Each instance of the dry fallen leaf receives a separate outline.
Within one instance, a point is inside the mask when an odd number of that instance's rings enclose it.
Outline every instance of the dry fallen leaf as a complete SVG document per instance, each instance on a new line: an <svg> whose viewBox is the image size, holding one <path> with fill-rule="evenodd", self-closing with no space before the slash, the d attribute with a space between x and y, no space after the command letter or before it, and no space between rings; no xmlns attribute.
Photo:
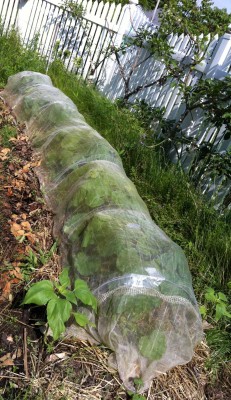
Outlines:
<svg viewBox="0 0 231 400"><path fill-rule="evenodd" d="M31 165L29 162L28 164L24 165L22 169L23 172L25 173L29 172Z"/></svg>
<svg viewBox="0 0 231 400"><path fill-rule="evenodd" d="M30 242L30 243L34 244L32 243L36 243L34 242L38 240L37 239L36 235L30 232L26 233L25 234L25 235Z"/></svg>
<svg viewBox="0 0 231 400"><path fill-rule="evenodd" d="M14 364L13 360L10 358L6 360L0 365L5 366L13 366Z"/></svg>
<svg viewBox="0 0 231 400"><path fill-rule="evenodd" d="M31 230L31 226L29 222L28 221L25 221L21 222L21 224L22 228L26 230L26 231L30 231Z"/></svg>
<svg viewBox="0 0 231 400"><path fill-rule="evenodd" d="M55 362L55 361L68 359L70 357L66 354L68 353L62 352L64 353L57 353L49 355L46 359L46 362Z"/></svg>
<svg viewBox="0 0 231 400"><path fill-rule="evenodd" d="M17 139L20 141L26 141L27 142L28 141L28 137L26 135L22 135Z"/></svg>
<svg viewBox="0 0 231 400"><path fill-rule="evenodd" d="M12 223L11 227L10 231L11 229L11 232L15 238L22 236L24 236L25 233L20 224L14 223Z"/></svg>
<svg viewBox="0 0 231 400"><path fill-rule="evenodd" d="M38 161L31 163L31 167L39 167L41 164L41 160L38 160Z"/></svg>
<svg viewBox="0 0 231 400"><path fill-rule="evenodd" d="M6 339L8 342L13 343L14 342L13 337L12 335L8 335Z"/></svg>
<svg viewBox="0 0 231 400"><path fill-rule="evenodd" d="M8 203L4 202L3 204L4 208L11 209L11 205Z"/></svg>
<svg viewBox="0 0 231 400"><path fill-rule="evenodd" d="M22 350L19 348L17 349L16 350L13 354L12 356L12 360L14 360L21 357L22 355Z"/></svg>
<svg viewBox="0 0 231 400"><path fill-rule="evenodd" d="M13 191L11 187L8 187L7 190L7 196L10 197L13 195Z"/></svg>
<svg viewBox="0 0 231 400"><path fill-rule="evenodd" d="M0 159L3 161L7 159L8 158L7 155L11 150L8 148L3 148L0 152Z"/></svg>
<svg viewBox="0 0 231 400"><path fill-rule="evenodd" d="M8 166L8 168L10 171L14 171L15 168L13 164L11 162Z"/></svg>
<svg viewBox="0 0 231 400"><path fill-rule="evenodd" d="M31 246L30 245L26 245L24 251L25 254L29 254L32 250Z"/></svg>
<svg viewBox="0 0 231 400"><path fill-rule="evenodd" d="M4 356L0 357L0 362L7 360L7 358L10 358L11 357L10 353L6 353Z"/></svg>
<svg viewBox="0 0 231 400"><path fill-rule="evenodd" d="M12 220L17 220L18 219L18 215L16 214L12 214L11 217Z"/></svg>
<svg viewBox="0 0 231 400"><path fill-rule="evenodd" d="M9 282L11 281L7 282L3 288L1 298L4 300L9 300L9 297L11 289L11 282Z"/></svg>
<svg viewBox="0 0 231 400"><path fill-rule="evenodd" d="M25 180L19 179L13 179L12 182L13 187L15 187L19 190L22 190L20 189L25 188L26 184L24 181Z"/></svg>
<svg viewBox="0 0 231 400"><path fill-rule="evenodd" d="M11 151L10 148L3 148L0 153L0 154L4 154L5 155L9 153Z"/></svg>
<svg viewBox="0 0 231 400"><path fill-rule="evenodd" d="M23 278L22 273L21 275L21 271L19 267L15 267L13 270L9 271L10 275L13 275L16 279L17 277L17 281L22 280ZM14 282L10 281L13 283L17 283L19 282Z"/></svg>

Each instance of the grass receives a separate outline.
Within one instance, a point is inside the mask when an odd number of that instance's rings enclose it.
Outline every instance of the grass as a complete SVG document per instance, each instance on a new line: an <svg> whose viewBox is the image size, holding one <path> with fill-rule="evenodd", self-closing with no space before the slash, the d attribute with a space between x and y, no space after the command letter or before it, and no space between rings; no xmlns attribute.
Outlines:
<svg viewBox="0 0 231 400"><path fill-rule="evenodd" d="M231 279L230 263L231 257L231 237L230 216L220 216L215 210L212 205L205 201L200 193L196 191L180 168L169 163L160 148L149 149L142 145L142 138L146 132L135 117L128 110L119 108L101 95L91 86L86 84L75 76L65 71L60 61L56 61L50 67L48 72L55 86L59 87L64 93L72 99L89 124L93 127L113 145L122 157L124 167L128 176L133 180L141 196L148 206L151 216L162 229L176 242L183 248L188 258L190 267L193 277L193 285L199 304L205 303L204 293L207 286L212 287L229 295L230 293L227 284ZM0 36L0 80L2 87L6 82L9 75L27 69L45 72L45 62L30 48L26 51L22 46L15 31L8 33L8 37ZM210 330L208 336L209 343L213 351L212 366L218 365L230 357L231 341L228 335L230 327L226 318L218 324L210 318L210 322L215 326L214 334Z"/></svg>
<svg viewBox="0 0 231 400"><path fill-rule="evenodd" d="M46 67L44 60L34 51L34 43L31 43L28 49L25 49L22 44L16 31L14 30L9 31L7 35L2 32L2 28L0 24L0 88L4 86L9 76L14 74L20 71L27 70L37 71L45 73Z"/></svg>
<svg viewBox="0 0 231 400"><path fill-rule="evenodd" d="M9 139L15 136L16 134L16 129L14 127L8 126L4 126L0 128L0 134L1 142L0 142L2 146L6 147L10 145L10 143Z"/></svg>

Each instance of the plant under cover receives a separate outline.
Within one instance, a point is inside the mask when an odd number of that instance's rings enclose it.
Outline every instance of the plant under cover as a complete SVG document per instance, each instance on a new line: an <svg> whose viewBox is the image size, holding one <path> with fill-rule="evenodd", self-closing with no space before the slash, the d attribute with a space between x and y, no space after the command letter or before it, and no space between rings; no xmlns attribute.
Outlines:
<svg viewBox="0 0 231 400"><path fill-rule="evenodd" d="M119 373L127 388L134 388L130 379L142 377L144 382L144 389L148 387L153 377L175 365L188 362L192 357L194 347L202 337L201 320L192 287L191 277L185 255L179 246L170 240L151 219L147 207L139 196L132 182L127 178L118 155L108 142L99 135L86 123L74 104L59 89L54 89L48 76L33 72L26 71L10 77L3 94L14 110L20 120L26 122L29 136L37 136L37 141L43 146L36 149L41 153L42 162L38 174L46 195L55 213L55 229L61 240L64 254L71 275L79 282L79 278L84 279L99 301L99 310L97 318L91 312L86 320L95 323L100 340L115 351ZM39 282L31 287L24 302L34 302L41 305L47 304L47 312L48 322L56 339L65 328L65 324L71 316L72 307L79 295L76 286L74 293L66 288L70 282L67 270L60 278L61 286L48 281ZM82 148L73 144L75 135L82 140ZM60 146L60 128L64 134L65 144ZM81 323L81 315L74 313L77 322ZM88 144L93 139L95 147L91 150ZM175 353L180 341L182 349ZM133 313L129 312L131 301L133 305Z"/></svg>

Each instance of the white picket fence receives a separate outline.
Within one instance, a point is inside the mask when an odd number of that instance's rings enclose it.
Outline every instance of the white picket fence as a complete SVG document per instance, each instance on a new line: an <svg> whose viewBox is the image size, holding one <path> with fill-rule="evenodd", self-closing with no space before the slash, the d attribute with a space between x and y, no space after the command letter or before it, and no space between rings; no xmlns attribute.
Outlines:
<svg viewBox="0 0 231 400"><path fill-rule="evenodd" d="M46 57L48 64L57 56L61 57L69 70L95 83L106 96L114 100L124 95L124 82L121 75L121 70L114 56L106 57L110 46L120 46L127 36L134 35L141 26L146 27L150 30L156 30L156 20L152 21L147 17L139 5L131 4L124 6L89 0L77 0L77 4L81 5L84 11L82 17L73 18L70 13L60 7L60 0L0 0L0 16L6 31L13 25L17 25L24 42L27 47L33 39L40 53ZM231 34L226 34L221 37L207 37L207 50L202 62L196 66L195 71L185 76L187 84L193 85L200 79L208 78L221 79L231 74ZM126 77L133 68L133 72L130 82L130 89L158 80L165 74L165 66L162 61L149 57L148 51L135 48L132 48L119 58ZM177 86L172 86L173 80L149 86L130 98L131 100L142 99L154 107L165 107L165 118L178 120L182 114L185 106ZM208 125L201 110L195 110L181 122L182 131L189 137L193 137L197 143L212 143L217 151L223 152L230 147L230 140L223 140L222 135L223 130L218 131L213 127ZM187 61L193 54L192 45L188 36L180 35L171 35L168 40L174 51L173 58L181 62ZM230 184L225 177L213 179L204 173L203 190L211 196L217 196L219 203L226 196L230 189ZM184 169L189 169L195 157L195 151L182 146L170 155L174 161L180 156Z"/></svg>
<svg viewBox="0 0 231 400"><path fill-rule="evenodd" d="M8 31L10 27L14 26L16 22L17 17L20 6L20 0L0 0L0 20L3 25L4 29L4 31Z"/></svg>
<svg viewBox="0 0 231 400"><path fill-rule="evenodd" d="M165 75L165 67L164 63L154 57L148 58L149 54L147 50L132 48L123 55L120 55L120 66L115 60L114 55L108 63L109 68L105 65L104 73L98 81L98 86L106 96L113 100L124 96L125 92L124 80L122 76L128 77L131 70L133 70L130 80L130 91L140 86L148 84L151 82L157 81ZM203 56L203 60L196 66L194 71L190 73L186 73L184 79L187 85L194 85L201 79L211 78L218 79L223 79L227 76L231 76L231 34L226 34L221 37L208 35L206 38L207 48L206 52ZM153 107L160 107L166 110L164 115L167 119L179 121L185 109L185 105L178 87L173 85L175 80L171 79L164 82L155 84L140 91L136 94L130 97L132 103L135 99L144 100ZM211 144L214 150L223 154L230 148L231 141L223 138L224 126L219 130L213 126L209 125L202 110L195 109L180 122L180 127L182 131L182 135L194 140L194 144ZM217 203L221 204L224 199L230 192L231 182L226 176L213 178L209 172L204 171L201 181L201 187L204 193L211 197L215 198ZM175 35L171 34L169 38L169 42L174 51L173 58L179 62L187 62L193 55L193 47L189 37L184 35ZM196 158L196 146L185 145L178 145L178 151L172 150L170 155L172 160L176 162L179 158L185 170L190 170ZM126 33L132 35L136 33L139 27L143 26L150 30L155 30L156 26L151 26L149 21L140 9L133 6L129 8L130 20L131 22Z"/></svg>

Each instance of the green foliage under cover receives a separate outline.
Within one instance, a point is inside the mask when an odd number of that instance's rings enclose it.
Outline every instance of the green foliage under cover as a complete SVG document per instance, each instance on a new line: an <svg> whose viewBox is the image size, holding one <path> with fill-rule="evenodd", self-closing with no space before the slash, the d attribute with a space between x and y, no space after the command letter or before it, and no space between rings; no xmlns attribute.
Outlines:
<svg viewBox="0 0 231 400"><path fill-rule="evenodd" d="M162 357L166 350L167 345L166 344L166 339L163 333L158 331L154 330L151 334L150 336L145 336L141 337L139 344L139 349L142 355L152 361L153 360L158 360Z"/></svg>

